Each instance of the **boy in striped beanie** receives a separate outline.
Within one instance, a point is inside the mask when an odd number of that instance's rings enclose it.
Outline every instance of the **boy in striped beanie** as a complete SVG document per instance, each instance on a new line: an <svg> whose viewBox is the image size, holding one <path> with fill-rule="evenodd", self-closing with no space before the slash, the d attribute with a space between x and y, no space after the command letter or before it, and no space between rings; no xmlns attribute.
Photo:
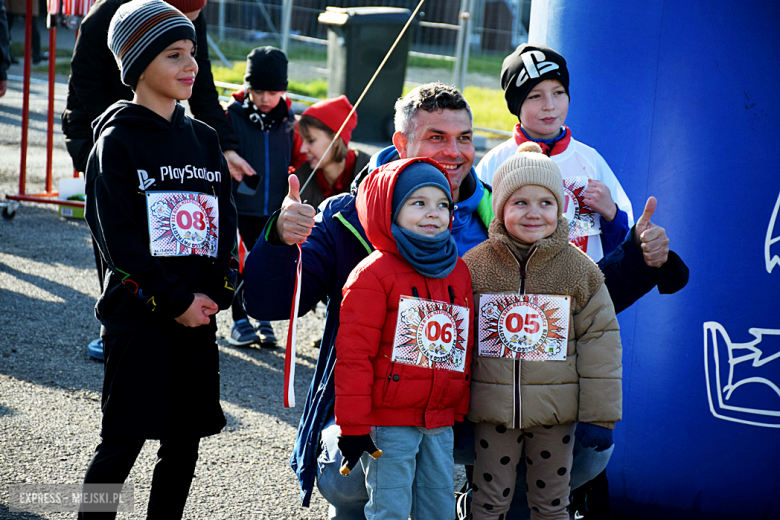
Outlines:
<svg viewBox="0 0 780 520"><path fill-rule="evenodd" d="M193 56L197 40L194 25L183 13L169 4L160 0L135 0L121 6L112 18L108 33L108 45L119 66L122 82L135 90L138 80L148 66L171 44L180 40L191 40Z"/></svg>
<svg viewBox="0 0 780 520"><path fill-rule="evenodd" d="M84 479L85 492L94 491L97 484L123 484L147 438L160 440L148 507L148 518L181 519L196 466L200 438L219 433L226 423L219 401L219 357L216 342L216 313L231 306L238 264L236 239L237 217L231 193L231 177L214 128L186 116L178 100L190 98L198 67L194 57L196 36L193 24L179 11L161 0L133 0L119 7L108 28L108 45L119 65L123 82L133 88L134 100L114 102L93 124L95 142L86 165L86 219L106 268L101 274L103 291L95 307L101 326L105 361L101 437ZM114 518L117 504L83 504L78 518Z"/></svg>

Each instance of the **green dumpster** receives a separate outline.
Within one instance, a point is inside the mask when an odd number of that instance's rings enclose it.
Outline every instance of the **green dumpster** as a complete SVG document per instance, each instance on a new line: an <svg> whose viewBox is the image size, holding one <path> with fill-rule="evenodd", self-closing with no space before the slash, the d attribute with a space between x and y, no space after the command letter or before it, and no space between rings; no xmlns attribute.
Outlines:
<svg viewBox="0 0 780 520"><path fill-rule="evenodd" d="M411 10L399 8L373 7L337 8L329 7L318 18L319 22L328 25L328 65L329 75L328 98L344 94L353 105L358 99L410 16ZM355 140L372 143L388 142L393 134L394 103L402 94L413 23L407 30L358 107L358 125L352 135Z"/></svg>

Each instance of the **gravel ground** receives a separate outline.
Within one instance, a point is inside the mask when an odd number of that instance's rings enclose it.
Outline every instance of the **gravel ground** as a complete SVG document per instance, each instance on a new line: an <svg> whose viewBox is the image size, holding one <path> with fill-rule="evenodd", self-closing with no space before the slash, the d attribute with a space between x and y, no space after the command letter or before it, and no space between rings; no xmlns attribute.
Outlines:
<svg viewBox="0 0 780 520"><path fill-rule="evenodd" d="M8 512L8 484L29 483L80 483L99 438L100 410L103 365L87 357L87 344L100 333L92 310L99 291L88 227L84 221L60 218L55 204L22 203L12 220L0 220L0 447L0 518L74 518L73 513L26 514ZM250 518L327 519L327 504L315 489L310 509L300 508L297 481L288 463L301 408L284 409L282 398L285 349L235 348L227 344L231 322L228 312L218 314L222 405L229 423L221 434L202 440L196 474L185 512L185 518L235 519ZM8 93L0 99L0 202L5 202L5 195L18 193L22 98L21 67L12 67ZM44 192L46 109L45 84L32 83L26 193ZM319 354L313 343L321 334L324 318L324 305L299 320L296 397L303 400ZM119 518L144 518L158 442L148 441L128 479L135 487L135 513L119 514ZM64 107L66 87L60 78L55 90L55 132L52 165L55 191L58 179L72 177L72 168L59 127L59 115ZM277 338L286 338L287 322L273 322Z"/></svg>

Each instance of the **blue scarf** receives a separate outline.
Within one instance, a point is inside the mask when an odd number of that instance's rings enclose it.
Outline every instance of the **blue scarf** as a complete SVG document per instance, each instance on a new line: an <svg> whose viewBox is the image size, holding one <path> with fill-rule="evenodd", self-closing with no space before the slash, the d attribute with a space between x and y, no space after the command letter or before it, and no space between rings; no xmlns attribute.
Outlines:
<svg viewBox="0 0 780 520"><path fill-rule="evenodd" d="M458 259L458 253L456 243L449 230L432 237L424 236L402 228L392 222L391 231L401 256L405 259L423 276L439 279L447 277L453 271Z"/></svg>

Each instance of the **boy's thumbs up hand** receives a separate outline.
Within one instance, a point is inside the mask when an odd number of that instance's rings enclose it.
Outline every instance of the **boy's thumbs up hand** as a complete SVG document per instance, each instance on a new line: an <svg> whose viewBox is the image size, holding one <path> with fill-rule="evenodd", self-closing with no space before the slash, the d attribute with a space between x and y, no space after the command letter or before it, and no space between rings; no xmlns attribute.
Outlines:
<svg viewBox="0 0 780 520"><path fill-rule="evenodd" d="M633 236L635 245L642 250L646 265L653 267L660 267L667 261L669 250L669 241L664 228L656 225L651 220L657 206L657 199L651 196L648 199L642 215L636 223Z"/></svg>
<svg viewBox="0 0 780 520"><path fill-rule="evenodd" d="M356 436L346 435L340 435L338 441L338 445L342 455L342 463L340 473L344 476L348 476L352 470L359 461L364 451L367 452L372 458L377 459L382 456L383 452L377 448L369 434Z"/></svg>
<svg viewBox="0 0 780 520"><path fill-rule="evenodd" d="M299 244L303 243L310 234L314 225L314 217L317 211L310 205L301 203L300 194L300 181L296 175L290 174L288 178L288 193L283 201L280 214L276 222L277 234L285 244L290 245Z"/></svg>

